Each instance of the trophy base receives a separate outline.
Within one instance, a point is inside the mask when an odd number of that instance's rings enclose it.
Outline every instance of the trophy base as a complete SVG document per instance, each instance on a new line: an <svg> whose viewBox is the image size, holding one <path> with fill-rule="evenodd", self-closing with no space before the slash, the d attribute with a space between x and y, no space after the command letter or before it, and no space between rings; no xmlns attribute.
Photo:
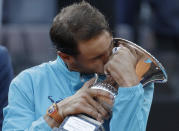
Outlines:
<svg viewBox="0 0 179 131"><path fill-rule="evenodd" d="M102 123L87 116L83 115L79 114L81 115L70 116L66 117L62 123L59 128L56 128L52 130L54 131L104 131L104 129L102 125Z"/></svg>

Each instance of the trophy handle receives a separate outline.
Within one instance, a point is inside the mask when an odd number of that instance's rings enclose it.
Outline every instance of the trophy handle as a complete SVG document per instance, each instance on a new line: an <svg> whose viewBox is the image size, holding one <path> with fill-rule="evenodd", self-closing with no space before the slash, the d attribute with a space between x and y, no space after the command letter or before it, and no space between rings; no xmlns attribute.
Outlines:
<svg viewBox="0 0 179 131"><path fill-rule="evenodd" d="M144 49L136 44L130 41L120 38L113 38L114 46L117 47L121 44L125 47L135 49L136 52L138 56L139 56L138 61L136 65L136 73L140 81L143 85L143 86L151 82L158 83L163 83L167 82L168 77L164 67L162 65L157 59Z"/></svg>

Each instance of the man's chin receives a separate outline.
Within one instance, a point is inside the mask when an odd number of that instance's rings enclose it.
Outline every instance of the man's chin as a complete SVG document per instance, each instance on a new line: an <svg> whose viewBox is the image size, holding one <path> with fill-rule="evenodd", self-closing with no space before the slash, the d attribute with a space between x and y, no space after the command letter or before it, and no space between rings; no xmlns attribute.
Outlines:
<svg viewBox="0 0 179 131"><path fill-rule="evenodd" d="M103 75L104 74L104 70L98 70L100 71L96 71L95 73Z"/></svg>

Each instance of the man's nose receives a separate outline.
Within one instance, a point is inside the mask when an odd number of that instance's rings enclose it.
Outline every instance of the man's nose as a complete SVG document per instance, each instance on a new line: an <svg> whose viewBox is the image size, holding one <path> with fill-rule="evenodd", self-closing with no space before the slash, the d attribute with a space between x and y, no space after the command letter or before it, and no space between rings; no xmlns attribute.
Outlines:
<svg viewBox="0 0 179 131"><path fill-rule="evenodd" d="M108 61L110 56L110 53L105 53L107 54L103 55L103 58L102 58L104 66Z"/></svg>

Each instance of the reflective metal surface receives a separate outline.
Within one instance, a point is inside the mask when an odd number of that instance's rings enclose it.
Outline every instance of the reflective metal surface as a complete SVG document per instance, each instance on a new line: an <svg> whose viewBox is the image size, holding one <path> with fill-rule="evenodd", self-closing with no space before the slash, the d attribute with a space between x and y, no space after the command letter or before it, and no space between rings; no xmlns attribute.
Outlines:
<svg viewBox="0 0 179 131"><path fill-rule="evenodd" d="M167 74L164 68L160 62L153 56L151 54L141 47L130 41L124 39L118 38L114 38L113 40L114 44L114 48L113 49L117 51L117 47L122 44L123 46L128 48L129 50L134 49L137 55L138 59L138 61L136 65L136 72L138 77L140 81L143 85L145 88L145 85L152 82L157 83L163 83L167 82ZM99 89L104 90L111 93L114 97L117 95L117 86L119 86L111 77L107 76L106 75L106 79L102 80L100 79L98 74L96 74L96 80L94 84L91 88L94 89ZM102 99L98 98L99 101L108 108L110 108L113 106L109 104L109 103Z"/></svg>
<svg viewBox="0 0 179 131"><path fill-rule="evenodd" d="M129 48L133 48L138 53L139 57L138 64L137 62L136 68L136 72L142 84L145 85L148 83L152 82L159 83L163 83L167 82L167 74L164 68L160 62L157 59L144 49L136 44L130 41L124 39L118 38L114 38L114 42L115 46L119 46L121 44L126 47Z"/></svg>

